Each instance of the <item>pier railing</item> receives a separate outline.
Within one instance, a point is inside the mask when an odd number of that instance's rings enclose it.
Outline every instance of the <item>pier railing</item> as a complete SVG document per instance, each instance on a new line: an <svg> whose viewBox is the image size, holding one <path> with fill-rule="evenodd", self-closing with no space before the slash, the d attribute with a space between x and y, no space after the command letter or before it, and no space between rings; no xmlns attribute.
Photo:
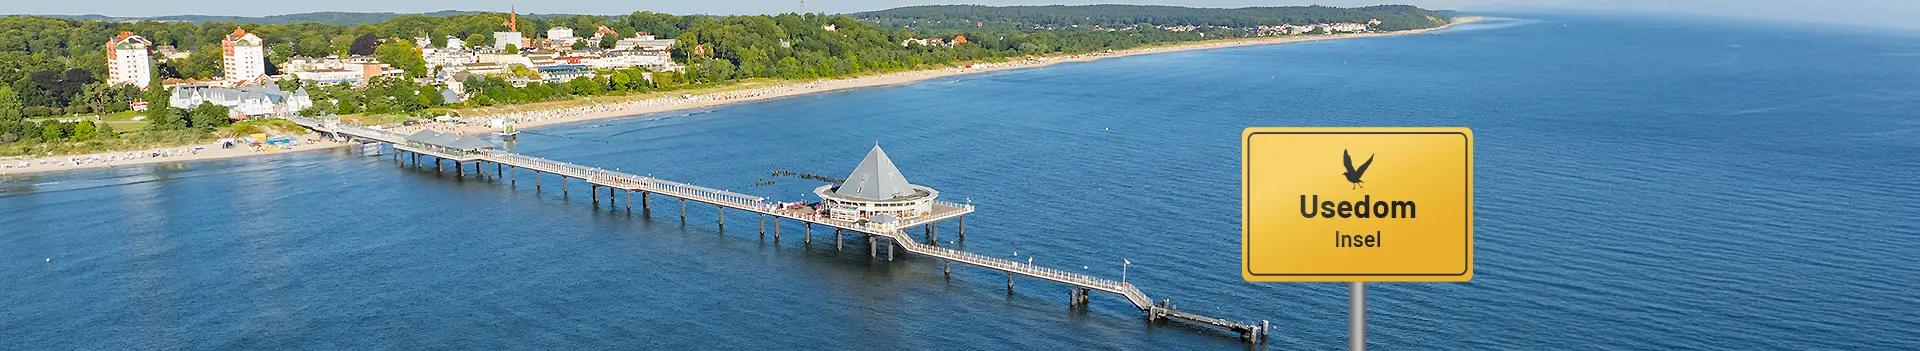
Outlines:
<svg viewBox="0 0 1920 351"><path fill-rule="evenodd" d="M625 189L639 190L718 204L725 204L750 209L770 210L773 206L765 202L765 198L722 190L599 168L494 150L484 152L489 161L587 180L593 183Z"/></svg>

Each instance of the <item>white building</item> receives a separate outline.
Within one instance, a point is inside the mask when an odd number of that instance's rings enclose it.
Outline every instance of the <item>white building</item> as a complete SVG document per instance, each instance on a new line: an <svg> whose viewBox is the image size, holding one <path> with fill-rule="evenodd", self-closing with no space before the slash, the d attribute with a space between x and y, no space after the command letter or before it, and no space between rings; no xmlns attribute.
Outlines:
<svg viewBox="0 0 1920 351"><path fill-rule="evenodd" d="M460 49L442 48L427 48L422 50L422 56L425 61L427 68L431 69L438 68L448 71L457 71L462 69L468 64L477 63L478 55L474 52Z"/></svg>
<svg viewBox="0 0 1920 351"><path fill-rule="evenodd" d="M393 76L401 74L404 70L396 69L386 64L378 63L376 59L370 56L354 56L345 58L330 57L316 58L295 57L290 59L280 67L285 74L301 80L326 84L366 82L374 77L385 76Z"/></svg>
<svg viewBox="0 0 1920 351"><path fill-rule="evenodd" d="M946 42L943 38L910 38L902 41L901 44L904 47L908 47L912 44L917 44L923 46L948 46Z"/></svg>
<svg viewBox="0 0 1920 351"><path fill-rule="evenodd" d="M447 36L446 43L446 48L455 49L467 49L467 44L462 39L452 36Z"/></svg>
<svg viewBox="0 0 1920 351"><path fill-rule="evenodd" d="M574 32L571 28L558 26L550 28L547 32L547 37L549 40L557 43L562 41L570 43L575 39Z"/></svg>
<svg viewBox="0 0 1920 351"><path fill-rule="evenodd" d="M669 51L663 50L616 50L603 52L600 57L582 60L582 63L596 69L617 69L631 67L646 67L655 71L675 71L679 69L678 65L673 62Z"/></svg>
<svg viewBox="0 0 1920 351"><path fill-rule="evenodd" d="M312 102L304 89L293 92L282 91L275 84L234 88L206 87L178 87L168 99L171 106L190 109L204 102L209 102L229 108L234 116L288 115L313 106Z"/></svg>
<svg viewBox="0 0 1920 351"><path fill-rule="evenodd" d="M510 44L522 49L526 48L525 41L521 33L510 31L493 33L494 43L493 49L497 50L505 50L506 46Z"/></svg>
<svg viewBox="0 0 1920 351"><path fill-rule="evenodd" d="M675 43L675 39L657 39L652 35L642 32L631 38L618 40L613 50L664 50L668 49Z"/></svg>
<svg viewBox="0 0 1920 351"><path fill-rule="evenodd" d="M108 72L107 83L111 85L130 84L144 89L151 82L152 72L152 62L149 48L153 45L150 41L130 32L121 32L105 45Z"/></svg>
<svg viewBox="0 0 1920 351"><path fill-rule="evenodd" d="M235 31L223 39L222 44L224 59L224 77L229 81L244 81L256 79L265 75L265 63L263 39L253 34L248 33L241 28L236 27Z"/></svg>

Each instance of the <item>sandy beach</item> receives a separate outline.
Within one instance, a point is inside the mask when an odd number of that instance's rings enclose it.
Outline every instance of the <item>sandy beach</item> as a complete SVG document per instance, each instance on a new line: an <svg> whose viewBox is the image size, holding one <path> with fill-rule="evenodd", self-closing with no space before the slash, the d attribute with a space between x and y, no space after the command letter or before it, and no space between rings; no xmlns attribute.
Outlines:
<svg viewBox="0 0 1920 351"><path fill-rule="evenodd" d="M653 98L613 103L494 115L463 116L483 119L502 118L513 121L513 127L519 129L566 123L708 107L856 88L896 85L949 76L1039 67L1071 62L1085 62L1114 57L1272 44L1421 34L1483 19L1479 17L1461 17L1444 26L1426 29L1394 32L1288 37L1251 38L1170 45L1086 54L1019 58L997 63L978 63L964 66L797 83L703 94ZM346 144L323 140L284 150L253 151L245 148L223 149L216 144L187 146L138 151L47 157L33 159L0 161L0 175L8 175L156 163L189 161L328 149ZM467 134L491 133L500 130L483 126L430 123L396 130L402 132L430 129ZM304 141L314 136L299 136Z"/></svg>
<svg viewBox="0 0 1920 351"><path fill-rule="evenodd" d="M0 175L12 175L56 171L107 168L122 166L174 162L178 162L276 154L303 151L328 149L348 145L344 143L321 139L316 133L297 137L302 142L292 148L253 150L243 145L225 149L218 142L205 144L144 150L47 157L28 159L14 159L0 160Z"/></svg>
<svg viewBox="0 0 1920 351"><path fill-rule="evenodd" d="M698 108L856 88L905 84L924 80L958 75L1040 67L1069 62L1087 62L1105 58L1259 45L1420 34L1484 19L1480 17L1461 17L1441 27L1409 31L1293 37L1250 38L1131 49L1099 53L1013 59L1006 62L973 64L965 66L826 80L680 97L666 97L615 103L496 115L466 116L484 118L507 118L515 121L514 127L520 129L598 119L621 117ZM474 126L443 131L473 134L495 132L499 129Z"/></svg>

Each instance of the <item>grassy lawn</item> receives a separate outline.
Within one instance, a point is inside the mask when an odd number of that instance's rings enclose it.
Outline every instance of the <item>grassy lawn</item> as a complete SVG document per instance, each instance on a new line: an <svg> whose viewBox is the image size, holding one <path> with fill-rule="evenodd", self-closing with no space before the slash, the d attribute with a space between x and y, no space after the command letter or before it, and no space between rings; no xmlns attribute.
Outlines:
<svg viewBox="0 0 1920 351"><path fill-rule="evenodd" d="M23 142L0 145L0 156L22 156L37 157L49 155L70 155L108 152L129 151L182 146L210 142L217 139L213 134L192 130L179 130L175 131L143 131L126 133L115 139L100 139L84 141L36 142L29 143Z"/></svg>

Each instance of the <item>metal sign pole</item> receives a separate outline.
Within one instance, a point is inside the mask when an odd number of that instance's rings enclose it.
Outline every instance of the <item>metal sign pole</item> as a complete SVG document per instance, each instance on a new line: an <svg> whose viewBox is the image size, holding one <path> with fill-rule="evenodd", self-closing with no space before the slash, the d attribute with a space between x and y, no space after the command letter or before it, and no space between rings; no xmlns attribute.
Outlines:
<svg viewBox="0 0 1920 351"><path fill-rule="evenodd" d="M1349 329L1350 336L1349 343L1350 350L1361 351L1366 350L1365 333L1366 333L1365 318L1366 311L1365 304L1365 286L1363 282L1349 282L1350 302L1349 314L1350 318Z"/></svg>

